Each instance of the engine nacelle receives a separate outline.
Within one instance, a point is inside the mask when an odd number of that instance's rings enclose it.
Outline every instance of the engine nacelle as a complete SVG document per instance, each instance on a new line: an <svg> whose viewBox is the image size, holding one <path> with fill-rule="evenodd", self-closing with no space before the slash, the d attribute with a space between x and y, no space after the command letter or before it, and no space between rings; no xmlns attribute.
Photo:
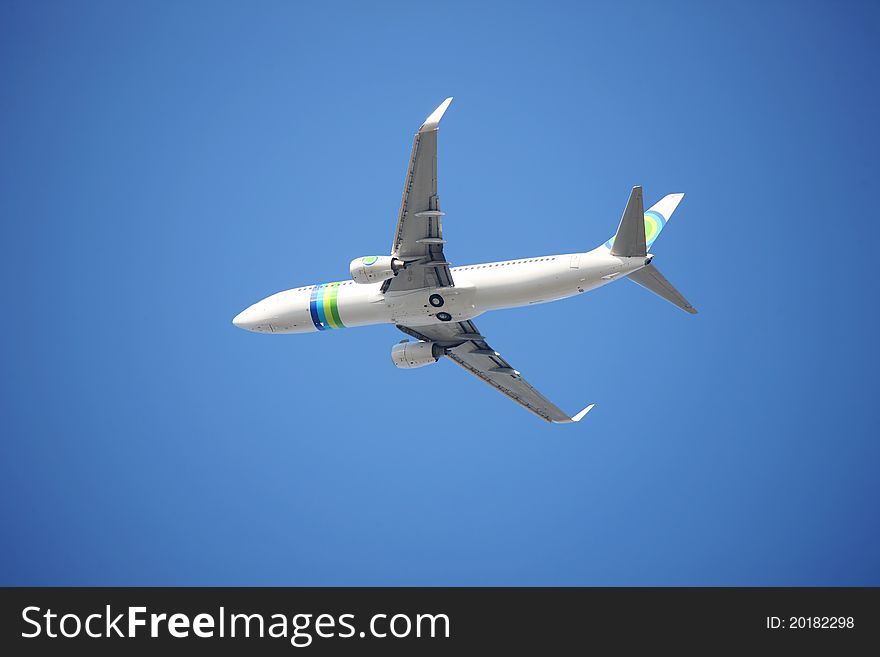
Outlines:
<svg viewBox="0 0 880 657"><path fill-rule="evenodd" d="M392 361L396 367L407 369L417 368L432 364L438 361L445 352L443 348L432 342L420 341L414 342L404 341L393 346L391 352L391 357Z"/></svg>
<svg viewBox="0 0 880 657"><path fill-rule="evenodd" d="M389 256L367 256L357 258L351 261L350 266L350 272L352 280L359 284L368 284L381 282L395 276L399 270L403 268L404 262L400 259Z"/></svg>

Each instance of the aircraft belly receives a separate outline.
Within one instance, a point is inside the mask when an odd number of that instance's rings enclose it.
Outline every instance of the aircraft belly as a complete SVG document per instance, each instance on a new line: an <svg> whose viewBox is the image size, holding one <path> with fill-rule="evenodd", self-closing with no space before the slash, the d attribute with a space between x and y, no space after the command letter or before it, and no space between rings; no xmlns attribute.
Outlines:
<svg viewBox="0 0 880 657"><path fill-rule="evenodd" d="M385 294L385 303L392 323L416 326L445 321L462 321L479 315L475 305L475 288L470 285L464 284L451 287L430 288L403 292L391 292Z"/></svg>

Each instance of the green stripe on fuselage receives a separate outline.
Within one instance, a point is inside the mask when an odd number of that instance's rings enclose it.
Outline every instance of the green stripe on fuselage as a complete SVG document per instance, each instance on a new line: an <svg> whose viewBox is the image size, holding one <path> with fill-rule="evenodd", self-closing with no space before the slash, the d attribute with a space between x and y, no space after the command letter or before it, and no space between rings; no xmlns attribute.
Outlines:
<svg viewBox="0 0 880 657"><path fill-rule="evenodd" d="M345 326L341 320L338 309L338 290L340 283L336 282L331 284L330 289L330 308L333 321L335 323L337 328L345 328Z"/></svg>

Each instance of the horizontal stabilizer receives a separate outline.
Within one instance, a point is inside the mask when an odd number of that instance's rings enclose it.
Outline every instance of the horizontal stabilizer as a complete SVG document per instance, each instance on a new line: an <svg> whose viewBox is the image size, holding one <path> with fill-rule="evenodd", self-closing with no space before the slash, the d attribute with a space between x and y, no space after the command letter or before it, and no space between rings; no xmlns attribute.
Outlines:
<svg viewBox="0 0 880 657"><path fill-rule="evenodd" d="M658 270L653 264L648 264L647 266L632 273L628 277L637 284L661 297L685 311L691 314L696 314L697 310L686 300Z"/></svg>
<svg viewBox="0 0 880 657"><path fill-rule="evenodd" d="M635 186L632 191L622 217L611 248L611 255L625 257L632 257L645 256L647 251L642 190L641 186Z"/></svg>

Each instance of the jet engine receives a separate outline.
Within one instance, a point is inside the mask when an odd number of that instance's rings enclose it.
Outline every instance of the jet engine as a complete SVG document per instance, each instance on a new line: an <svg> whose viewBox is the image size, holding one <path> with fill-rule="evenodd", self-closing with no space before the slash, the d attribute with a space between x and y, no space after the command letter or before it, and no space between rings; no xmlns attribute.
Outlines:
<svg viewBox="0 0 880 657"><path fill-rule="evenodd" d="M445 352L444 348L432 342L422 341L413 342L403 341L392 347L391 354L392 361L396 367L407 369L418 368L435 363Z"/></svg>
<svg viewBox="0 0 880 657"><path fill-rule="evenodd" d="M357 258L351 261L350 266L350 272L352 280L359 284L366 284L377 283L392 278L403 268L405 263L400 259L389 256L366 256Z"/></svg>

